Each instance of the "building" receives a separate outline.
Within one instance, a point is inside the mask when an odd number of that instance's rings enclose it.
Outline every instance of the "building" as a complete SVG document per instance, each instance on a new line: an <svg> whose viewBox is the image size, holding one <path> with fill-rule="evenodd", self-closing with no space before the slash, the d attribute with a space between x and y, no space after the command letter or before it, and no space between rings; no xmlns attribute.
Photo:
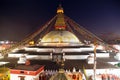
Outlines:
<svg viewBox="0 0 120 80"><path fill-rule="evenodd" d="M42 73L44 70L44 66L40 65L17 65L19 66L14 67L16 68L10 69L10 80L15 80L13 79L18 80L39 80L39 76L41 72Z"/></svg>

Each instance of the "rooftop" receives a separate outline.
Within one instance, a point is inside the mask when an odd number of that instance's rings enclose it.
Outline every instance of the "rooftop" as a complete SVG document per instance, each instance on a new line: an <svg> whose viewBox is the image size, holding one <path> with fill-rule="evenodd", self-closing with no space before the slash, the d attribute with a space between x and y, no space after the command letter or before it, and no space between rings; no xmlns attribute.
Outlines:
<svg viewBox="0 0 120 80"><path fill-rule="evenodd" d="M17 66L13 69L24 70L35 71L39 69L39 68L43 66L44 65L19 65Z"/></svg>

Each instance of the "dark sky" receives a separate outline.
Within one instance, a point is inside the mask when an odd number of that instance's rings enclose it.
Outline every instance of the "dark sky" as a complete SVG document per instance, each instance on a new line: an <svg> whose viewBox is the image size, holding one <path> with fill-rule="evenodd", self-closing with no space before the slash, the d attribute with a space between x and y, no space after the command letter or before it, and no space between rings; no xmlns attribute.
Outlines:
<svg viewBox="0 0 120 80"><path fill-rule="evenodd" d="M110 32L115 33L119 35L120 33L120 0L0 0L0 40L21 40L25 38L28 35L38 29L38 27L39 27L44 24L49 20L55 15L56 15L56 10L58 6L58 5L61 1L63 7L65 11L65 15L69 16L71 18L79 24L83 26L90 31L96 34L97 35L99 35L103 33L108 33Z"/></svg>

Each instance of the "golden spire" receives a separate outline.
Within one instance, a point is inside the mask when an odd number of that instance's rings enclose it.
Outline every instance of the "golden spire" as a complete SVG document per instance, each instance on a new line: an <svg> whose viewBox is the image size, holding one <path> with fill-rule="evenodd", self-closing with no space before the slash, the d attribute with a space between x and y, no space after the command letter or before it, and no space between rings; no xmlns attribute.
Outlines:
<svg viewBox="0 0 120 80"><path fill-rule="evenodd" d="M64 13L63 15L64 11L62 7L61 5L61 3L57 9L57 17L55 25L55 29L58 30L65 30L66 26L64 18Z"/></svg>
<svg viewBox="0 0 120 80"><path fill-rule="evenodd" d="M59 6L57 9L57 13L64 13L64 11L60 3Z"/></svg>

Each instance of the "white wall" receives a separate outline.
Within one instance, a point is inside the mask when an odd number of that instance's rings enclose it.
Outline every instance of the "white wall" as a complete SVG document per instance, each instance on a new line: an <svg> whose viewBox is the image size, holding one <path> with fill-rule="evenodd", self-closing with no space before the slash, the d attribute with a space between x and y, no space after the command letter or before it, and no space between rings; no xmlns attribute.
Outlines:
<svg viewBox="0 0 120 80"><path fill-rule="evenodd" d="M116 75L120 77L120 72L119 74L120 70L120 69L96 69L96 74L111 74ZM93 69L86 69L86 73L88 77L89 76L94 75Z"/></svg>

